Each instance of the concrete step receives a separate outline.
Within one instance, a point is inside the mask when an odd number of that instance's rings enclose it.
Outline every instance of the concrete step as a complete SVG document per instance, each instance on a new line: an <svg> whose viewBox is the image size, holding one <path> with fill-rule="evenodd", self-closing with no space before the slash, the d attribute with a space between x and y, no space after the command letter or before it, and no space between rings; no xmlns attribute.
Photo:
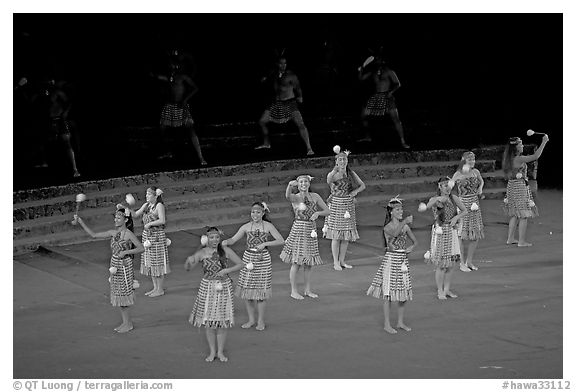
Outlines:
<svg viewBox="0 0 576 392"><path fill-rule="evenodd" d="M170 182L197 180L235 176L244 176L255 174L284 171L292 171L305 172L314 169L331 169L334 164L334 156L283 160L214 167L146 174L71 184L18 191L13 193L13 205L39 200L44 200L67 196L73 196L79 193L87 194L101 192L112 189L142 187ZM350 166L354 168L365 166L395 165L413 163L458 161L464 149L447 150L411 151L350 155ZM492 160L499 162L503 151L501 145L479 149L475 151L479 160L488 161ZM496 162L496 170L501 169Z"/></svg>
<svg viewBox="0 0 576 392"><path fill-rule="evenodd" d="M210 224L219 226L244 223L249 220L249 204L245 205L211 210L184 210L177 214L169 215L166 231L169 233L184 230L201 230ZM40 246L52 246L97 241L89 237L80 227L72 226L67 220L58 231L56 226L51 226L50 232L13 239L13 254L20 254L35 250ZM411 193L404 193L400 196L405 200L405 210L412 213L416 213L418 203L426 200L434 194L434 190L425 192ZM107 220L96 215L96 211L90 211L93 215L82 216L94 232L109 230L113 226L112 216L109 211ZM359 196L357 200L359 205L371 205L385 207L389 199L397 194L393 192ZM282 200L282 202L269 203L272 219L293 216L290 204ZM503 199L506 191L505 187L498 188L486 188L484 193L487 199ZM142 228L141 222L135 222L135 232L140 235Z"/></svg>
<svg viewBox="0 0 576 392"><path fill-rule="evenodd" d="M171 179L155 185L163 189L165 200L190 194L207 194L211 195L216 192L256 188L280 186L285 187L288 182L302 173L302 169L252 174L247 174L241 177L235 176L224 176L215 178L193 179L187 179L183 175L177 182ZM452 175L458 166L458 161L445 162L411 163L357 166L353 168L365 182L383 179L397 179L413 177ZM67 195L44 200L34 200L13 205L13 221L16 222L50 216L59 216L76 211L76 204L74 198ZM88 193L88 200L82 204L82 210L106 207L112 207L124 200L126 193L133 193L136 198L144 198L145 187L139 186L137 191L134 187L119 187ZM313 168L306 172L317 178L313 185L314 191L327 193L329 189L324 180L327 173L331 168ZM477 168L483 173L494 172L496 164L494 160L477 162ZM142 204L145 200L139 200Z"/></svg>

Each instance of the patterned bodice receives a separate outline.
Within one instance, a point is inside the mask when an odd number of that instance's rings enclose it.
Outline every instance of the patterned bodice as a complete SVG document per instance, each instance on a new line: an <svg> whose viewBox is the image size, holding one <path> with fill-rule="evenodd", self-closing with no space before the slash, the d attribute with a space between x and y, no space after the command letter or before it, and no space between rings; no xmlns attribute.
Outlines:
<svg viewBox="0 0 576 392"><path fill-rule="evenodd" d="M450 200L443 202L444 206L444 219L443 223L449 222L452 218L458 214L457 209L453 202ZM432 209L434 218L436 220L438 220L439 211L436 205L434 205Z"/></svg>
<svg viewBox="0 0 576 392"><path fill-rule="evenodd" d="M330 184L331 191L331 195L341 197L348 196L352 190L352 181L350 177L344 177L335 181Z"/></svg>
<svg viewBox="0 0 576 392"><path fill-rule="evenodd" d="M144 213L142 218L143 222L144 225L148 223L153 222L159 219L159 216L157 211L156 208L149 207ZM159 226L153 226L149 228L151 229L155 229L162 228L165 226L163 225Z"/></svg>
<svg viewBox="0 0 576 392"><path fill-rule="evenodd" d="M122 239L122 232L117 232L111 239L111 244L112 256L115 258L119 259L118 255L120 251L130 250L132 245L131 246L131 241L124 239Z"/></svg>
<svg viewBox="0 0 576 392"><path fill-rule="evenodd" d="M216 275L219 271L225 268L220 260L220 256L216 250L210 258L203 258L202 263L204 278L209 279L217 279L221 278ZM225 259L224 260L224 264L226 264Z"/></svg>
<svg viewBox="0 0 576 392"><path fill-rule="evenodd" d="M457 190L460 197L466 196L477 195L479 190L480 184L480 180L477 176L467 177L461 178L456 181Z"/></svg>
<svg viewBox="0 0 576 392"><path fill-rule="evenodd" d="M304 202L296 204L296 206L293 205L294 212L296 220L302 220L309 221L311 216L318 211L317 204L314 202L310 201L306 198L304 198ZM303 211L300 206L303 204L306 207Z"/></svg>
<svg viewBox="0 0 576 392"><path fill-rule="evenodd" d="M398 236L394 237L391 238L387 236L387 243L389 250L404 250L406 249L407 241L407 236L406 232L402 231Z"/></svg>
<svg viewBox="0 0 576 392"><path fill-rule="evenodd" d="M265 242L267 242L268 237L268 233L259 229L258 229L251 231L247 231L246 244L247 249L252 249Z"/></svg>

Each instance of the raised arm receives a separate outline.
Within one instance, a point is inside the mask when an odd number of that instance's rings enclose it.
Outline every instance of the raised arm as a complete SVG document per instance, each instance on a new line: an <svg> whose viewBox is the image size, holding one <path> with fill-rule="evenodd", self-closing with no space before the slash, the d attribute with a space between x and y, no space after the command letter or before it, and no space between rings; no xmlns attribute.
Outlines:
<svg viewBox="0 0 576 392"><path fill-rule="evenodd" d="M545 146L549 140L548 135L544 135L541 144L537 149L534 154L526 156L518 156L514 158L516 162L527 163L537 160L541 155Z"/></svg>
<svg viewBox="0 0 576 392"><path fill-rule="evenodd" d="M74 222L78 222L88 235L89 234L92 238L108 238L113 236L117 232L114 230L110 230L103 232L95 232L90 229L83 221L78 215L74 215Z"/></svg>
<svg viewBox="0 0 576 392"><path fill-rule="evenodd" d="M148 204L150 203L146 202L136 211L131 212L133 217L138 217L142 215L147 207L150 205Z"/></svg>
<svg viewBox="0 0 576 392"><path fill-rule="evenodd" d="M297 201L297 199L293 193L292 192L292 187L296 187L298 186L298 182L295 180L293 180L289 182L286 189L285 196L287 200L293 203Z"/></svg>

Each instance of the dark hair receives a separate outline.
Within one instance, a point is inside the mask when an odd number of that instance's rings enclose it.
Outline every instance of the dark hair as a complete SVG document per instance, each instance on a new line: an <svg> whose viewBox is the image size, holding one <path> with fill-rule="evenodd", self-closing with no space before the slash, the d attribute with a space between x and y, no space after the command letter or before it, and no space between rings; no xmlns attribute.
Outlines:
<svg viewBox="0 0 576 392"><path fill-rule="evenodd" d="M118 208L114 215L120 212L124 215L127 220L126 223L126 228L132 232L134 231L134 225L133 220L131 215L127 216L125 214L125 209L123 208Z"/></svg>
<svg viewBox="0 0 576 392"><path fill-rule="evenodd" d="M270 223L271 223L271 221L268 215L268 213L262 202L257 201L252 204L252 207L257 206L261 207L264 212L263 217L262 215L262 220L266 221Z"/></svg>
<svg viewBox="0 0 576 392"><path fill-rule="evenodd" d="M518 137L514 137L509 139L509 141L506 146L503 154L502 163L502 168L506 177L509 178L513 170L513 162L514 158L517 154L518 150L517 144L522 140Z"/></svg>
<svg viewBox="0 0 576 392"><path fill-rule="evenodd" d="M164 204L162 197L162 195L157 195L156 198L156 202L155 204L161 203ZM157 187L155 186L151 186L147 189L151 189L154 193L156 196L156 190L160 188Z"/></svg>
<svg viewBox="0 0 576 392"><path fill-rule="evenodd" d="M217 250L222 268L227 268L227 264L226 261L227 259L225 251L223 248L221 243L222 241L223 232L219 229L216 227L211 226L213 227L208 227L206 231L206 235L212 232L217 232L220 236L220 241L217 246Z"/></svg>

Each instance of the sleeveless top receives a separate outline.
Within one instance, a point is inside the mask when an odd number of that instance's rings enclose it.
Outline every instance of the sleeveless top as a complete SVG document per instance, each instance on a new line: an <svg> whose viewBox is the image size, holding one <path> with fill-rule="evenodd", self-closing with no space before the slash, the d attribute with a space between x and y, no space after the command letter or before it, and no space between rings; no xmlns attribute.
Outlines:
<svg viewBox="0 0 576 392"><path fill-rule="evenodd" d="M480 179L474 176L472 177L468 177L457 179L456 183L458 191L458 195L461 197L477 195L480 185Z"/></svg>
<svg viewBox="0 0 576 392"><path fill-rule="evenodd" d="M344 177L331 183L330 186L331 192L331 196L343 197L348 196L353 189L352 180L348 175L348 177Z"/></svg>
<svg viewBox="0 0 576 392"><path fill-rule="evenodd" d="M159 216L157 211L156 208L149 206L145 212L144 213L142 219L144 225L155 221L159 219ZM164 229L166 225L161 225L159 226L153 226L149 227L149 230L153 230Z"/></svg>
<svg viewBox="0 0 576 392"><path fill-rule="evenodd" d="M111 243L112 257L118 260L122 259L118 256L119 252L129 250L131 249L132 244L130 240L122 239L122 232L117 232L111 239ZM123 258L125 259L129 257L132 258L132 255L128 255Z"/></svg>
<svg viewBox="0 0 576 392"><path fill-rule="evenodd" d="M220 255L215 250L210 258L205 258L202 260L202 264L204 276L205 279L211 279L209 280L218 279L222 279L225 277L220 277L216 275L219 271L225 268L223 264L226 265L226 259L225 257L222 264Z"/></svg>
<svg viewBox="0 0 576 392"><path fill-rule="evenodd" d="M404 250L406 249L407 241L407 236L406 232L402 231L398 236L391 238L387 238L387 241L388 249L392 251L399 250Z"/></svg>
<svg viewBox="0 0 576 392"><path fill-rule="evenodd" d="M259 229L248 231L245 233L247 234L246 241L246 248L249 249L254 249L259 245L267 241L268 235L268 233Z"/></svg>
<svg viewBox="0 0 576 392"><path fill-rule="evenodd" d="M447 223L455 216L457 215L457 209L452 200L450 200L446 202L443 202L444 206L444 220L441 224ZM439 211L436 205L434 205L433 209L432 207L433 214L435 221L438 220Z"/></svg>
<svg viewBox="0 0 576 392"><path fill-rule="evenodd" d="M310 217L316 212L318 211L317 204L314 202L310 201L306 198L304 198L304 202L302 203L306 206L306 210L301 210L298 208L299 204L295 207L293 205L293 208L295 216L295 220L297 220L310 221Z"/></svg>

